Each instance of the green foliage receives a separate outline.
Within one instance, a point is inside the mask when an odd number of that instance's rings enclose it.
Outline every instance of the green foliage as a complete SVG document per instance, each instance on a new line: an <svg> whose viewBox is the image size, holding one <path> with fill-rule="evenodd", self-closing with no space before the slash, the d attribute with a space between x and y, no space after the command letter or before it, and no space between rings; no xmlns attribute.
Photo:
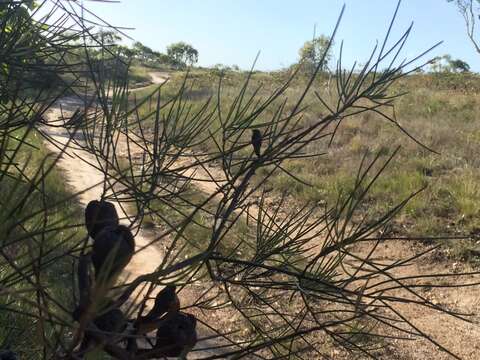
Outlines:
<svg viewBox="0 0 480 360"><path fill-rule="evenodd" d="M63 306L72 307L72 297L64 290L72 285L69 270L73 265L73 260L63 255L76 243L81 240L81 235L71 219L81 219L83 215L78 203L66 187L62 175L58 169L52 169L53 158L45 161L49 153L44 149L39 133L26 134L24 130L16 132L8 143L10 150L17 149L16 159L22 162L21 172L3 161L0 170L0 182L2 190L7 194L0 202L0 247L2 251L2 258L0 262L0 281L2 291L8 290L0 295L0 342L3 348L7 347L17 352L21 358L40 359L43 351L42 345L41 324L37 321L38 311L34 303L38 295L28 282L24 282L8 263L13 260L19 268L29 269L32 259L41 256L42 260L34 270L40 276L45 295L55 297ZM55 306L55 312L61 318L65 318L65 313L59 308ZM53 328L48 325L45 336L54 336ZM11 293L15 291L23 292L24 296L18 297ZM28 142L31 146L22 146L20 140ZM27 271L28 276L35 276ZM10 175L5 177L6 171Z"/></svg>
<svg viewBox="0 0 480 360"><path fill-rule="evenodd" d="M93 41L97 41L104 46L110 46L115 45L122 39L121 36L119 36L117 32L110 30L105 30L101 29L101 30L97 32L91 40L93 43Z"/></svg>
<svg viewBox="0 0 480 360"><path fill-rule="evenodd" d="M54 40L65 41L61 29L50 27L44 54L53 48L51 61L74 78L50 99L65 95L73 88L84 95L77 102L61 97L62 104L75 108L57 121L44 121L42 117L53 104L24 92L22 73L12 73L16 79L0 114L0 185L8 190L0 200L0 303L2 307L0 335L26 358L77 358L99 353L122 359L165 358L164 339L148 336L148 331L165 329L174 344L185 339L182 323L174 321L179 314L179 301L174 289L174 303L155 315L153 324L143 322L145 309L160 286L177 285L183 306L198 317L198 337L203 348L205 338L214 341L209 358L310 358L331 356L331 346L373 357L378 338L387 341L413 337L424 338L440 350L451 353L398 312L399 305L432 309L432 303L416 291L419 284L440 274L409 274L405 283L404 265L414 262L419 255L395 256L391 261L378 261L376 249L395 240L384 236L384 231L405 208L408 214L417 214L419 206L408 202L431 175L427 149L411 141L405 148L423 154L424 162L409 164L417 171L411 172L392 166L394 157L403 153L388 146L399 145L398 128L407 131L392 114L392 101L403 92L399 80L408 80L408 61L391 62L382 55L401 51L405 42L384 38L393 48L376 49L362 71L336 71L332 89L318 67L307 77L297 72L245 73L228 70L213 88L212 73L193 70L191 77L174 74L171 81L134 94L128 92L131 64L112 50L116 45L105 39L91 49L71 41L63 54ZM160 229L142 237L135 256L156 257L151 270L135 266L126 278L104 283L96 274L89 275L89 257L101 243L74 229L84 225L74 208L64 209L70 198L60 179L54 175L56 158L41 151L42 141L52 141L52 130L66 141L55 154L66 157L75 150L74 161L91 166L100 178L100 196L128 209L128 216L122 219L123 231L145 230L145 222ZM465 198L478 197L479 189L471 185L452 191L453 203L474 218L473 206ZM102 328L98 320L106 314L99 304L111 306L125 327ZM181 49L168 55L183 66L196 61L199 53L191 51L189 58ZM405 99L415 107L409 111L419 111L418 98ZM196 340L179 349L184 358ZM251 135L254 129L262 145L252 144ZM72 12L67 13L77 25L85 23ZM64 63L67 54L84 62ZM12 324L19 324L12 336L5 330ZM439 113L435 100L430 98L432 113ZM434 307L440 314L453 315L448 309ZM267 188L276 181L283 193ZM30 140L29 134L43 136L41 141ZM396 126L377 125L380 118ZM155 52L141 46L142 56ZM350 142L355 143L353 155L348 152ZM433 117L420 117L422 126ZM395 191L404 199L389 198ZM409 29L399 39L408 37Z"/></svg>
<svg viewBox="0 0 480 360"><path fill-rule="evenodd" d="M464 61L459 59L454 59L450 60L449 64L452 69L453 72L469 72L470 70L470 65Z"/></svg>
<svg viewBox="0 0 480 360"><path fill-rule="evenodd" d="M332 49L333 43L332 39L325 35L321 35L309 41L305 42L303 46L299 49L299 53L300 61L305 63L310 68L315 68L319 64L322 71L328 69L328 64L332 57Z"/></svg>
<svg viewBox="0 0 480 360"><path fill-rule="evenodd" d="M182 68L186 66L190 66L198 62L198 51L192 46L184 42L179 42L172 44L167 47L167 55L172 59L174 64L178 67Z"/></svg>
<svg viewBox="0 0 480 360"><path fill-rule="evenodd" d="M198 51L190 45L183 42L172 44L167 48L167 54L156 51L149 47L138 41L134 42L131 47L119 44L122 38L115 30L105 30L101 29L89 38L91 48L85 49L91 59L96 59L103 58L105 53L110 54L112 58L118 57L125 63L135 60L141 64L152 67L161 66L166 67L183 68L188 65L194 65L198 60Z"/></svg>
<svg viewBox="0 0 480 360"><path fill-rule="evenodd" d="M447 54L442 56L436 57L430 61L431 70L434 72L448 72L459 73L457 72L465 73L470 71L470 67L468 63L460 59L454 59L449 55Z"/></svg>
<svg viewBox="0 0 480 360"><path fill-rule="evenodd" d="M137 41L133 44L132 49L132 51L135 56L143 62L147 63L151 60L154 54L154 51L149 47L145 45L138 41Z"/></svg>
<svg viewBox="0 0 480 360"><path fill-rule="evenodd" d="M17 85L12 82L12 79L18 79L20 76L25 78L24 86L24 90L33 87L53 87L58 80L58 78L54 72L43 66L48 59L54 55L53 51L48 50L47 40L44 34L45 28L42 24L35 21L30 17L29 11L35 8L35 2L29 1L27 2L3 2L0 8L0 28L4 43L0 50L0 80L1 98L5 101L8 97L9 89L13 89ZM62 47L61 44L59 50L61 51Z"/></svg>

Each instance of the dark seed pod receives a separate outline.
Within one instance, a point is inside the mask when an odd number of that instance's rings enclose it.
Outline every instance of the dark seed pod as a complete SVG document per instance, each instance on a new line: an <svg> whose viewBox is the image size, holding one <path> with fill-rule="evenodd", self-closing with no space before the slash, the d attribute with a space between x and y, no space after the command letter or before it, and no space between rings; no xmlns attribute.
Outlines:
<svg viewBox="0 0 480 360"><path fill-rule="evenodd" d="M119 224L119 218L115 208L113 204L109 202L102 200L100 201L94 200L89 202L85 210L85 224L89 235L94 239L99 232L104 228L108 226L115 226Z"/></svg>
<svg viewBox="0 0 480 360"><path fill-rule="evenodd" d="M128 227L121 225L104 228L95 238L92 249L92 260L95 270L96 279L98 279L100 274L103 273L104 279L106 280L124 269L131 259L135 250L135 240Z"/></svg>
<svg viewBox="0 0 480 360"><path fill-rule="evenodd" d="M261 154L262 139L262 135L259 129L254 129L252 130L251 143L254 149L254 151L258 158Z"/></svg>
<svg viewBox="0 0 480 360"><path fill-rule="evenodd" d="M91 254L80 255L78 262L77 275L79 294L79 302L78 304L72 313L73 320L79 321L82 315L89 305L90 300L91 280L90 274Z"/></svg>
<svg viewBox="0 0 480 360"><path fill-rule="evenodd" d="M117 308L113 308L95 317L92 323L96 326L97 330L90 329L86 331L79 349L79 353L84 353L99 343L109 342L109 340L114 340L116 334L122 334L125 330L127 326L127 320L121 310Z"/></svg>
<svg viewBox="0 0 480 360"><path fill-rule="evenodd" d="M9 350L0 350L0 360L17 360L17 356L13 351Z"/></svg>
<svg viewBox="0 0 480 360"><path fill-rule="evenodd" d="M176 294L176 286L172 285L168 285L158 293L155 299L155 303L153 307L150 311L146 316L140 318L140 321L146 321L158 319L162 315L167 312L174 312L179 310L179 300Z"/></svg>
<svg viewBox="0 0 480 360"><path fill-rule="evenodd" d="M157 355L173 357L185 356L195 345L197 341L196 326L196 319L193 315L185 313L178 313L170 319L166 320L157 330L155 348Z"/></svg>
<svg viewBox="0 0 480 360"><path fill-rule="evenodd" d="M136 332L139 334L146 334L158 328L158 323L164 321L168 318L175 315L180 310L180 302L176 294L176 287L173 285L169 285L157 294L154 306L146 316L139 317L139 318L135 323ZM166 313L166 317L159 318Z"/></svg>
<svg viewBox="0 0 480 360"><path fill-rule="evenodd" d="M97 326L99 330L107 332L116 333L120 333L124 331L127 325L127 321L122 311L118 308L114 308L96 317L93 322Z"/></svg>

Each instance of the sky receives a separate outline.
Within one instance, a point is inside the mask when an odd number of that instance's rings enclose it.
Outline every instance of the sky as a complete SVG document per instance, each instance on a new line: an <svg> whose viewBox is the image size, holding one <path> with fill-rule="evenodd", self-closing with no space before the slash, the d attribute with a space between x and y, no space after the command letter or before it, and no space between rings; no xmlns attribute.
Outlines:
<svg viewBox="0 0 480 360"><path fill-rule="evenodd" d="M112 25L135 28L126 32L134 39L158 51L164 51L169 44L179 41L190 43L199 51L199 65L210 66L219 63L229 65L235 64L244 69L250 68L258 52L261 52L255 68L261 70L274 70L288 66L298 61L298 50L304 42L311 39L316 27L316 34L331 34L343 5L347 5L340 24L333 55L338 60L340 42L344 42L342 61L348 67L356 61L360 63L365 62L377 41L382 41L397 4L397 0L196 0L123 0L119 3L107 4L85 1L86 6ZM468 62L474 71L480 71L480 56L474 50L466 35L463 19L454 6L445 0L403 0L392 33L392 42L397 39L413 21L414 27L403 53L403 58L412 58L442 40L443 44L430 53L429 57L446 54Z"/></svg>

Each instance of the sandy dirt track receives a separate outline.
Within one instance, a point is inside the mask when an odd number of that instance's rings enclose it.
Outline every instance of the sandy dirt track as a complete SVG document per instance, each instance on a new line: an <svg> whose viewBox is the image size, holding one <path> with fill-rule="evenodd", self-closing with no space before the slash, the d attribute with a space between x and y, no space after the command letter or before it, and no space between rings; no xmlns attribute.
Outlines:
<svg viewBox="0 0 480 360"><path fill-rule="evenodd" d="M477 323L478 316L472 317L472 324L422 307L406 304L400 304L397 309L420 329L429 334L436 340L461 358L475 360L480 358L480 328ZM100 198L102 192L103 174L88 163L96 164L94 157L82 150L68 149L67 153L63 155L58 164L59 168L64 172L66 181L77 192L90 188L79 196L79 201L83 206L91 200ZM440 289L424 290L421 294L445 306L452 306L456 309L466 313L480 314L480 287L453 289ZM417 341L399 341L395 340L388 344L381 358L388 359L450 359L449 355L436 349L433 345L423 340ZM466 265L454 264L446 260L439 261L431 256L420 261L395 273L396 277L424 273L447 273L472 270ZM149 246L136 254L127 269L132 278L154 270L160 263L163 257L163 251L156 246ZM410 256L417 250L408 243L398 241L380 246L378 260L391 260ZM68 133L62 128L49 128L49 135L59 144L65 144L68 140ZM192 183L207 195L217 191L217 185L212 182L197 181ZM152 240L146 232L140 230L136 236L136 244L138 248L146 246ZM165 74L152 73L152 82L159 84L166 80ZM132 215L125 212L118 202L114 202L118 212L122 217L127 218ZM208 173L198 168L196 174L197 178L209 178ZM60 117L60 111L57 107L49 115L50 120ZM348 355L339 352L331 354L332 358L347 359ZM48 144L49 149L56 154L59 150L55 146ZM221 171L213 168L211 172L217 174L220 179ZM256 216L258 210L253 206L251 216Z"/></svg>
<svg viewBox="0 0 480 360"><path fill-rule="evenodd" d="M57 166L64 173L64 178L68 185L75 193L79 193L77 199L82 206L86 206L89 201L101 198L103 191L104 176L100 170L96 168L97 161L94 156L85 151L74 146L69 146L57 162ZM136 252L126 269L126 275L130 280L155 270L161 264L164 254L158 245L148 246L154 239L151 233L138 229L135 236ZM46 147L53 153L58 155L60 151L68 142L70 136L68 131L61 127L47 127L44 129L55 144L45 141ZM63 116L65 116L65 112L74 111L77 107L82 106L80 99L71 97L61 99L57 105L47 114L47 121L54 123ZM115 200L108 200L113 203L121 219L121 223L131 223L127 220L136 215L128 213L125 207ZM153 82L159 84L167 80L163 74L153 73L152 78ZM195 351L195 357L213 355L212 351L200 351ZM207 340L198 343L197 347L215 346L212 342Z"/></svg>

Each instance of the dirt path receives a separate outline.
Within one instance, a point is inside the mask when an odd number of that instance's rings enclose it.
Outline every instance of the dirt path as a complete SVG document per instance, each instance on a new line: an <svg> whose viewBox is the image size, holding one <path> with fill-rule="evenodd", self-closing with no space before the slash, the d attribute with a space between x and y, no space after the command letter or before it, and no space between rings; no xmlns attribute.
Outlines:
<svg viewBox="0 0 480 360"><path fill-rule="evenodd" d="M149 75L151 79L151 83L147 85L136 87L129 89L129 93L133 93L144 90L148 88L153 85L160 85L167 81L170 77L169 73L163 72L150 72ZM109 95L110 96L111 92Z"/></svg>
<svg viewBox="0 0 480 360"><path fill-rule="evenodd" d="M79 193L78 200L82 206L86 206L89 201L102 198L104 178L102 172L89 164L96 164L96 160L94 156L83 150L68 147L66 152L63 154L58 163L58 167L63 171L65 180L75 193ZM145 247L150 241L144 231L140 229L135 237L137 248L145 248L141 252L136 253L126 269L131 276L138 276L155 270L163 258L163 254L158 247L153 246ZM49 128L48 133L55 142L61 147L67 144L69 137L68 132L61 128ZM123 222L129 219L133 214L127 214L124 207L116 201L111 200ZM49 113L49 119L56 119L60 117L60 109L55 109ZM61 151L51 143L46 143L48 149L58 155Z"/></svg>
<svg viewBox="0 0 480 360"><path fill-rule="evenodd" d="M95 165L97 161L94 156L83 150L68 147L67 151L63 154L58 163L58 167L64 172L67 183L73 188L74 192L82 193L78 196L79 203L84 206L90 201L101 198L103 191L104 176L101 171L89 164ZM146 247L151 241L148 235L140 228L135 237L137 249L142 249L142 251L136 253L126 269L129 274L134 277L150 272L154 271L161 262L163 258L163 254L157 246L150 246ZM57 144L56 146L51 143L46 142L47 148L55 154L59 154L60 150L57 146L62 147L66 145L70 137L68 131L61 127L48 127L48 133ZM61 106L56 106L48 115L48 121L53 122L61 118L62 111L75 111L77 107L82 107L83 105L80 99L70 98L66 98L59 101ZM116 201L112 201L119 215L124 221L129 219L135 215L126 213L125 207ZM152 81L155 84L160 84L168 80L168 74L160 73L151 73ZM135 89L137 91L145 88L144 87Z"/></svg>
<svg viewBox="0 0 480 360"><path fill-rule="evenodd" d="M467 322L432 309L410 303L399 303L394 306L395 310L399 312L417 328L430 336L437 342L462 359L475 360L480 358L480 327L478 327L480 308L479 286L459 288L436 288L432 287L414 288L416 292L436 305L463 313L474 314L470 319L471 323ZM389 273L398 279L413 276L431 274L450 274L474 271L468 264L463 264L442 259L441 250L432 253L407 266L397 268ZM412 340L394 340L387 342L384 350L379 358L392 359L453 359L450 355L440 350L428 340L420 339L413 341L413 337L408 337ZM384 264L411 257L425 250L424 246L404 241L394 241L381 244L376 250L376 261ZM402 279L403 284L418 285L429 283L440 285L453 285L460 279L450 278L444 278L435 280L417 279L413 281ZM418 300L404 290L396 290L389 294ZM478 281L478 276L462 276L461 281L465 283ZM364 245L364 249L356 249L360 253L365 253L369 251ZM390 330L388 335L403 335ZM348 356L340 358L348 359Z"/></svg>
<svg viewBox="0 0 480 360"><path fill-rule="evenodd" d="M152 83L155 84L161 84L168 80L170 76L168 73L162 72L151 72L149 74L152 80ZM134 91L141 89L142 88L137 88L135 89L131 90Z"/></svg>
<svg viewBox="0 0 480 360"><path fill-rule="evenodd" d="M468 323L426 308L409 304L399 304L397 309L416 326L463 359L480 359L480 329L476 323L477 317L472 317L473 323ZM69 149L59 162L59 167L64 171L66 180L75 191L81 191L94 185L103 183L103 176L100 171L89 165L85 161L95 163L93 156L81 150ZM425 289L420 291L422 295L439 304L446 306L452 306L461 312L480 314L480 305L479 286L467 288L453 289ZM425 340L411 341L389 341L380 357L387 359L451 359L449 355L439 350L433 345ZM467 266L429 257L408 267L401 268L391 275L398 277L419 274L428 274L449 273L472 270ZM148 246L142 251L136 254L127 269L131 276L138 276L154 270L164 257L162 251L154 246ZM198 167L190 172L187 176L195 174L196 179L191 183L207 195L214 193L222 183L223 173L218 167L205 169ZM408 257L418 251L408 243L398 241L386 243L380 247L377 254L379 260L395 260ZM100 198L103 188L99 185L88 190L79 196L79 201L84 205L90 200ZM63 129L49 130L51 136L60 144L66 144L68 135ZM148 234L140 230L136 237L137 247L142 247L151 241ZM164 73L151 73L152 81L158 84L167 80ZM256 206L251 206L249 216L256 218L259 210ZM130 214L126 214L119 204L115 202L118 212L127 219ZM350 358L340 352L332 355L332 358ZM50 115L51 119L59 116L59 110L55 109ZM58 149L49 144L49 149L58 154ZM195 159L182 160L186 163ZM217 183L211 181L213 176Z"/></svg>
<svg viewBox="0 0 480 360"><path fill-rule="evenodd" d="M394 307L416 327L433 338L437 342L462 359L475 360L480 359L480 317L475 315L470 318L471 323L419 305L400 303ZM462 313L469 314L480 314L480 285L462 288L435 288L415 289L422 296L433 303ZM440 250L426 257L422 258L411 265L395 269L391 274L397 278L430 274L449 274L476 271L469 265L438 258ZM399 340L394 340L387 345L380 358L393 359L452 359L450 355L440 350L434 345L426 340L422 339L417 341ZM376 252L376 260L382 263L392 262L409 258L425 249L410 242L400 241L391 241L380 245ZM206 194L209 195L217 191L224 177L221 169L210 167L206 170L198 167L195 171L196 180L192 181L193 185ZM448 278L430 281L434 283L444 285L454 285L458 279ZM259 209L256 205L252 205L247 216L256 219ZM478 281L478 276L466 276L461 279L464 283ZM397 291L395 295L413 298L404 291ZM367 254L369 250L358 248L357 253ZM334 358L351 358L347 354L340 355ZM314 229L306 237L313 233ZM216 183L210 180L215 179Z"/></svg>
<svg viewBox="0 0 480 360"><path fill-rule="evenodd" d="M420 330L429 335L437 342L451 351L462 359L467 359L471 360L480 359L480 328L477 324L479 320L478 316L473 316L470 323L422 306L410 304L399 304L394 308L410 321ZM480 314L480 286L463 288L426 288L417 292L434 303L453 309L459 312L471 314ZM388 343L381 357L391 359L448 359L453 358L426 340L406 341L395 340ZM445 259L439 260L432 255L421 259L409 266L396 269L391 275L398 277L413 276L421 274L441 274L474 271L467 265L453 262ZM207 195L215 194L223 184L224 174L220 168L210 166L206 168L198 166L189 170L185 175L190 176L196 175L191 184ZM377 250L376 257L378 261L383 262L409 258L422 250L409 242L393 241L381 245ZM255 205L251 205L247 215L252 219L256 219L260 209ZM179 168L198 159L193 157L184 159L178 163ZM436 281L444 285L454 284L454 279ZM475 282L474 276L461 279L465 282ZM340 352L335 358L346 358ZM221 200L221 195L217 195L217 200ZM403 292L401 296L409 296ZM357 250L362 253L362 249Z"/></svg>
<svg viewBox="0 0 480 360"><path fill-rule="evenodd" d="M93 155L75 146L68 146L57 163L58 168L63 172L65 181L74 193L80 193L77 197L80 204L85 207L89 201L101 198L104 191L103 186L105 179L103 173L95 167L98 162ZM145 231L140 228L135 234L136 251L132 259L126 268L126 281L131 280L141 275L155 271L162 261L164 256L164 251L157 246L153 245L148 246L154 239L151 233ZM48 134L53 142L45 142L46 147L54 154L59 155L62 148L68 143L70 135L64 127L45 127L44 131ZM60 100L57 105L47 114L47 121L53 123L65 116L67 112L72 112L83 105L80 99L67 97ZM130 223L129 219L136 215L129 213L126 207L113 199L108 200L114 204L122 223ZM169 78L161 73L152 73L152 79L155 84L161 84ZM197 348L205 348L212 347L218 344L211 340L202 340L197 344ZM214 351L196 350L193 357L203 357L215 355ZM182 299L190 293L182 292ZM107 191L106 195L112 193ZM80 143L82 140L77 138Z"/></svg>

